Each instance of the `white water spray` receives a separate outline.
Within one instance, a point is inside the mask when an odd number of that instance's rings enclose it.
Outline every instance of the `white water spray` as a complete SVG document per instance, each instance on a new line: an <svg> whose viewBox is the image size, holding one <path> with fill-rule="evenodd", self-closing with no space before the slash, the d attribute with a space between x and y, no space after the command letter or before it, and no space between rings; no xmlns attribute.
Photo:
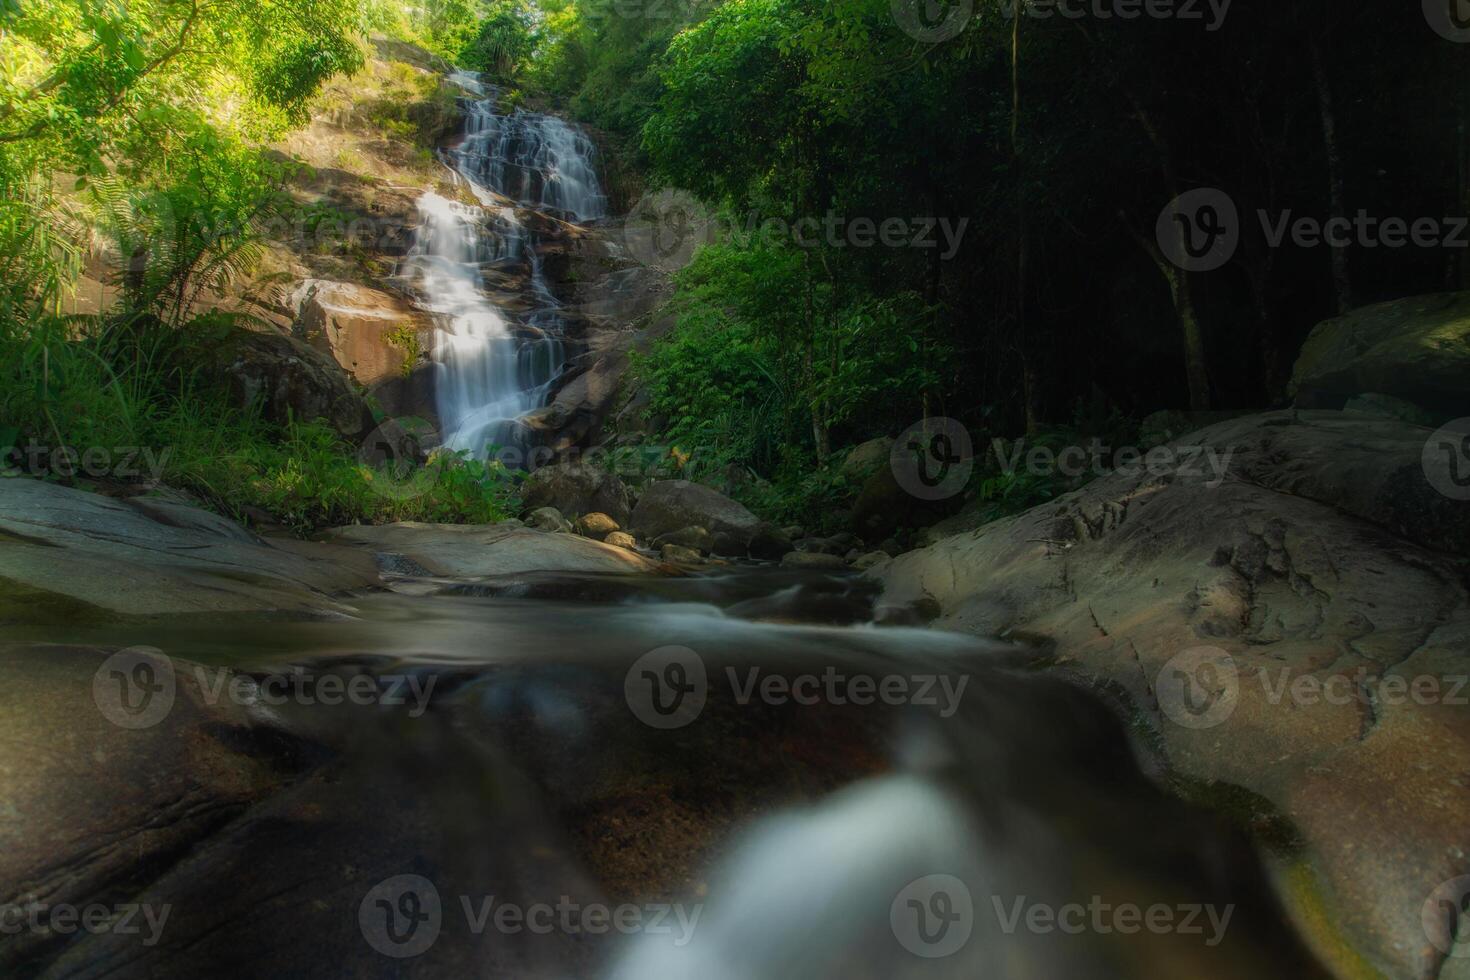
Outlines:
<svg viewBox="0 0 1470 980"><path fill-rule="evenodd" d="M562 317L544 275L538 240L503 199L575 222L591 221L605 216L606 200L596 175L593 143L562 119L533 113L496 114L496 96L472 73L457 73L453 79L479 99L470 104L464 141L444 157L484 206L466 206L429 191L417 202L421 220L412 249L400 271L436 323L436 397L445 446L486 459L496 447L526 447L527 437L518 420L545 404L563 368ZM518 293L517 312L493 302L488 293L491 280Z"/></svg>

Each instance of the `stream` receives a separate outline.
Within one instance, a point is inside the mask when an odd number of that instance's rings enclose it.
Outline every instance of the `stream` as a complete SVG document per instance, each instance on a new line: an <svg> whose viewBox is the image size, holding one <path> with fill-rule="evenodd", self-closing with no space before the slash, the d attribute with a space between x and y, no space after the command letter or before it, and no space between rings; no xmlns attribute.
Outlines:
<svg viewBox="0 0 1470 980"><path fill-rule="evenodd" d="M1314 968L1291 935L1254 849L1240 833L1160 792L1110 709L1091 691L1034 673L1035 651L943 632L869 625L871 591L853 578L752 568L684 578L562 577L536 597L398 576L391 592L358 597L351 618L307 621L251 616L8 632L4 640L137 649L204 701L237 699L255 719L248 753L290 773L282 790L225 822L158 873L132 900L170 914L155 943L112 933L78 938L35 976L54 977L462 977L751 978L1312 976ZM359 680L370 695L343 698Z"/></svg>

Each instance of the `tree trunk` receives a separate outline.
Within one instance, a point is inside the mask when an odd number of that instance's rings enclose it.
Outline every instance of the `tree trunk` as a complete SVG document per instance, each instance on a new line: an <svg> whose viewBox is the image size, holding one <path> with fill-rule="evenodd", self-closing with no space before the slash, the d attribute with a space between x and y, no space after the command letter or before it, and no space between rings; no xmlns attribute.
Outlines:
<svg viewBox="0 0 1470 980"><path fill-rule="evenodd" d="M1190 407L1192 411L1204 411L1210 409L1210 391L1202 329L1194 304L1189 273L1169 265L1172 272L1168 274L1176 312L1184 339L1186 374L1190 395Z"/></svg>
<svg viewBox="0 0 1470 980"><path fill-rule="evenodd" d="M1036 347L1029 335L1030 326L1027 319L1028 277L1028 251L1029 239L1025 195L1025 185L1019 132L1021 103L1020 74L1020 47L1023 0L1013 0L1011 50L1012 111L1010 141L1013 174L1015 179L1017 235L1015 316L1018 346L1021 360L1022 390L1026 433L1035 436L1043 422L1040 401L1041 372L1039 368Z"/></svg>
<svg viewBox="0 0 1470 980"><path fill-rule="evenodd" d="M1321 120L1329 181L1330 217L1339 228L1346 220L1345 187L1341 154L1337 136L1337 125L1330 83L1320 43L1314 35L1308 40ZM1348 313L1353 306L1348 247L1344 244L1330 244L1333 282L1338 314Z"/></svg>
<svg viewBox="0 0 1470 980"><path fill-rule="evenodd" d="M1466 85L1470 83L1470 66L1464 58L1457 58L1454 63L1456 71L1452 71L1451 78L1457 84L1450 90L1458 92L1457 105L1457 144L1456 149L1457 171L1457 204L1460 209L1470 208L1470 95L1466 91ZM1452 288L1460 290L1470 290L1470 249L1458 249L1452 259ZM1464 209L1455 213L1465 214Z"/></svg>
<svg viewBox="0 0 1470 980"><path fill-rule="evenodd" d="M1133 230L1125 215L1120 213L1119 218L1127 231L1154 262L1168 284L1183 342L1186 378L1189 394L1190 411L1206 411L1212 406L1203 328L1195 306L1190 273L1175 266L1155 242ZM1185 230L1176 222L1176 233L1181 239L1180 255Z"/></svg>

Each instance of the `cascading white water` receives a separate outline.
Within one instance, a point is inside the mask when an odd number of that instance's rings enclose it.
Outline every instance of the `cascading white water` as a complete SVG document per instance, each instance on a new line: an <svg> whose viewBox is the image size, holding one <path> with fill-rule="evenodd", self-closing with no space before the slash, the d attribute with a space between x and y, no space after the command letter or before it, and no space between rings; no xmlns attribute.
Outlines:
<svg viewBox="0 0 1470 980"><path fill-rule="evenodd" d="M469 104L465 138L460 145L444 154L446 162L482 203L483 208L459 204L430 191L418 201L421 224L401 272L436 323L436 399L445 446L485 459L495 447L526 447L517 420L545 404L564 364L560 307L546 281L537 237L503 199L580 223L603 218L607 204L595 171L595 148L587 138L560 118L532 113L497 114L495 92L486 90L477 75L461 72L453 78L477 98ZM529 308L516 313L496 305L488 294L488 279L509 286Z"/></svg>

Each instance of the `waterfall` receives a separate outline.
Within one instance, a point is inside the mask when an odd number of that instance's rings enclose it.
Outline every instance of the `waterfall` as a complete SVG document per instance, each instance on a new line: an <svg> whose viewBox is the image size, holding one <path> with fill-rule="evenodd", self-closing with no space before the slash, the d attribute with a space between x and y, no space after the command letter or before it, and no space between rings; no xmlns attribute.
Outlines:
<svg viewBox="0 0 1470 980"><path fill-rule="evenodd" d="M595 170L595 147L583 133L557 117L525 112L497 114L496 95L473 73L459 72L452 78L472 95L463 142L442 154L445 162L482 204L478 207L461 204L429 191L418 200L420 226L399 274L435 322L436 401L445 446L484 459L496 447L530 448L520 418L545 405L564 367L563 318L545 277L539 236L518 217L517 205L573 222L589 222L605 216L606 200Z"/></svg>

